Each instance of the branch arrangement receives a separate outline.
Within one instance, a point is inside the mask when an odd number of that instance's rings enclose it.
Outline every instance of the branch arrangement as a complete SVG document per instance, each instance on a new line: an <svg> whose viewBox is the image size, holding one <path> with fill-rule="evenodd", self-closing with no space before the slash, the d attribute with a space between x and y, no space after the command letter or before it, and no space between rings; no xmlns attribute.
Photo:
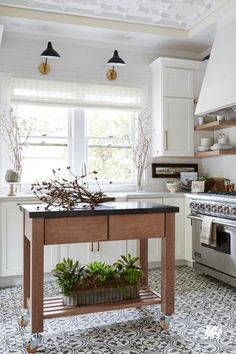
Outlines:
<svg viewBox="0 0 236 354"><path fill-rule="evenodd" d="M96 176L98 172L94 171L89 174L83 174L79 176L74 175L71 170L71 167L67 167L70 174L73 178L70 180L63 178L61 180L57 174L60 170L59 168L56 173L56 170L52 170L54 178L40 183L37 181L31 185L31 189L35 195L39 198L40 201L46 203L47 205L45 209L47 210L51 207L55 207L59 208L63 210L72 210L78 208L79 206L85 208L89 207L93 209L98 204L106 202L114 201L115 198L106 196L101 190ZM95 175L95 180L100 191L94 193L90 192L84 187L83 183L83 179L92 174Z"/></svg>
<svg viewBox="0 0 236 354"><path fill-rule="evenodd" d="M26 146L31 133L31 126L26 130L26 134L24 137L22 134L17 119L14 115L12 110L10 110L8 116L5 111L0 117L0 121L1 135L2 138L6 143L8 147L8 151L9 157L13 165L14 170L20 177L22 172L23 151Z"/></svg>
<svg viewBox="0 0 236 354"><path fill-rule="evenodd" d="M148 151L150 146L151 140L151 133L150 129L151 121L151 115L146 108L140 112L136 120L135 128L136 142L132 144L131 139L130 142L133 155L133 160L136 168L137 176L137 185L141 187L142 177L143 173L146 168L150 166L151 162L147 162Z"/></svg>

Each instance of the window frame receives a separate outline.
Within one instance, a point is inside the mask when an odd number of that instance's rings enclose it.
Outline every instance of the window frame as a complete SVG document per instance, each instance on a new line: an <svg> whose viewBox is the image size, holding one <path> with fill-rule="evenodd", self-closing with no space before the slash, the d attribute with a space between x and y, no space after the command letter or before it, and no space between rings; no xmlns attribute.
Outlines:
<svg viewBox="0 0 236 354"><path fill-rule="evenodd" d="M110 186L114 185L115 186L123 185L121 186L132 186L136 184L135 181L135 165L133 159L132 159L131 163L132 169L131 174L132 172L132 177L130 180L124 179L114 179L116 180L100 178L98 173L98 180L100 185ZM130 132L131 134L130 139L133 144L135 140L135 113L134 109L123 109L125 108L120 109L115 107L116 108L107 108L107 107L103 109L101 107L97 108L92 107L94 108L89 107L88 109L95 110L97 109L102 110L123 111L131 112L132 113L131 122L131 127ZM84 132L85 152L84 159L86 165L88 165L88 155L89 143L89 139L99 139L104 140L113 139L110 137L98 137L88 136L86 130L86 109L84 109L84 123L85 127ZM94 185L97 183L93 180L88 178L88 183ZM123 148L121 147L110 147L113 148ZM116 139L120 139L118 138L114 138L114 140ZM103 147L103 144L99 146ZM128 148L128 146L124 148ZM132 149L131 152L132 154Z"/></svg>
<svg viewBox="0 0 236 354"><path fill-rule="evenodd" d="M42 137L35 135L30 135L29 141L31 139L40 139L45 140L45 144L39 143L40 144L32 143L28 142L27 145L32 146L67 146L67 154L68 164L71 165L71 161L72 151L71 147L72 137L71 135L72 131L72 111L70 107L62 107L67 109L67 127L68 135L66 136L54 136L56 137L48 136L42 136ZM17 106L21 105L28 106L36 106L51 107L55 107L62 108L61 105L51 104L44 104L36 102L28 102L20 101L14 102L14 100L11 104L16 115L17 117ZM46 141L51 139L60 140L67 140L67 144L62 144L48 143L47 145ZM26 187L31 185L34 181L29 181L25 180L21 182L21 185L26 186Z"/></svg>
<svg viewBox="0 0 236 354"><path fill-rule="evenodd" d="M101 110L128 111L133 112L133 115L131 123L131 139L133 143L135 140L135 117L136 109L132 109L113 107L78 107L62 106L68 109L68 137L67 135L68 143L68 157L69 167L70 165L74 174L80 175L83 167L88 161L88 139L92 137L86 137L86 122L85 113L86 109ZM133 178L130 180L113 180L111 184L109 179L103 179L98 177L99 185L104 187L109 190L120 190L127 187L133 187L137 184L135 180L136 172L135 165L132 159L132 172ZM58 107L62 107L61 105L35 102L13 101L12 106L25 105ZM92 179L88 179L88 183L92 188L96 186L96 181ZM28 188L33 181L23 181L22 186ZM65 137L53 137L57 139L65 139ZM43 137L44 141L52 137ZM32 135L31 138L39 138Z"/></svg>

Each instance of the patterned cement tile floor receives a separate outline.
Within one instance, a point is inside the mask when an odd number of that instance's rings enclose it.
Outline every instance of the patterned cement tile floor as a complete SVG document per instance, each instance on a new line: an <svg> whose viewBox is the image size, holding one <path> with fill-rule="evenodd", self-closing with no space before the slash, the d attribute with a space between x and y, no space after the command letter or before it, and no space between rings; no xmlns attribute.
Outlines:
<svg viewBox="0 0 236 354"><path fill-rule="evenodd" d="M176 311L172 321L172 325L169 331L161 330L159 325L160 311L160 306L151 306L141 309L131 309L55 319L45 321L45 329L41 348L41 352L53 354L101 354L105 353L124 354L155 354L159 353L168 354L186 353L184 354L213 353L236 354L236 289L225 285L213 279L197 274L189 267L176 267ZM21 309L22 288L18 286L0 290L0 353L25 353L22 338L17 324L17 320ZM58 294L58 290L54 282L46 283L45 292L47 296ZM151 270L149 278L152 287L158 289L154 282L161 279L159 270ZM26 330L26 339L30 333Z"/></svg>

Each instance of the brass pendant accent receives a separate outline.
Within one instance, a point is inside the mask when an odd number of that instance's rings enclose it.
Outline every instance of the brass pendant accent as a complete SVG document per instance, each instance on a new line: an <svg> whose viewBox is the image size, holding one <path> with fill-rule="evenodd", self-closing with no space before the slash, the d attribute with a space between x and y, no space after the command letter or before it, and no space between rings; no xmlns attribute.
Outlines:
<svg viewBox="0 0 236 354"><path fill-rule="evenodd" d="M117 72L113 69L111 69L107 71L106 76L108 80L115 80L117 77Z"/></svg>
<svg viewBox="0 0 236 354"><path fill-rule="evenodd" d="M47 63L41 63L38 68L40 73L44 75L48 74L50 71L50 65Z"/></svg>

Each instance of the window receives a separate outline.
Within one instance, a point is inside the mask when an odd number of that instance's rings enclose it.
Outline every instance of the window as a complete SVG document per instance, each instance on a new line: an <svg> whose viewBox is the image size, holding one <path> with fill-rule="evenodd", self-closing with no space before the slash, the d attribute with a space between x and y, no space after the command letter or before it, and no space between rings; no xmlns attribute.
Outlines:
<svg viewBox="0 0 236 354"><path fill-rule="evenodd" d="M22 183L31 183L38 179L43 180L52 177L52 169L56 169L60 168L66 174L66 167L70 165L73 171L81 172L79 166L86 162L88 172L97 171L100 184L105 183L129 183L134 182L134 169L130 144L130 139L132 139L132 135L134 120L134 113L130 111L116 110L86 109L82 110L33 104L16 104L14 108L21 130L22 136L26 135L27 127L31 126L32 129L27 148L24 151L24 155L22 173ZM74 116L74 120L78 119L82 119L82 123L77 130L75 125L71 127L70 116ZM73 135L74 140L70 147L70 136L69 131L74 128ZM75 113L79 111L81 113L78 118ZM82 155L77 153L81 151L85 151ZM79 158L73 158L78 154ZM85 143L85 148L81 145ZM88 182L92 183L93 179Z"/></svg>
<svg viewBox="0 0 236 354"><path fill-rule="evenodd" d="M87 165L87 172L98 171L99 183L135 183L134 166L132 158L131 142L134 138L134 112L140 111L144 103L144 92L143 87L133 87L110 85L102 85L89 83L36 80L24 78L12 78L11 89L11 96L21 127L22 133L26 134L26 126L33 125L28 147L24 152L22 183L31 183L38 179L42 180L50 178L52 169L60 168L65 171L67 166L71 166L74 173L80 174L84 163Z"/></svg>
<svg viewBox="0 0 236 354"><path fill-rule="evenodd" d="M22 182L33 182L37 179L41 180L48 179L52 173L52 169L60 168L64 171L69 164L68 144L69 134L69 110L66 108L35 105L17 104L14 108L23 137L26 133L26 127L31 126L31 134L28 142L28 146L24 151L24 156L22 174Z"/></svg>
<svg viewBox="0 0 236 354"><path fill-rule="evenodd" d="M129 111L109 110L98 110L93 109L85 111L86 127L87 155L87 165L89 171L97 170L99 180L115 182L130 182L134 180L133 172L132 151L130 145L130 140L132 137L132 130L134 113Z"/></svg>

